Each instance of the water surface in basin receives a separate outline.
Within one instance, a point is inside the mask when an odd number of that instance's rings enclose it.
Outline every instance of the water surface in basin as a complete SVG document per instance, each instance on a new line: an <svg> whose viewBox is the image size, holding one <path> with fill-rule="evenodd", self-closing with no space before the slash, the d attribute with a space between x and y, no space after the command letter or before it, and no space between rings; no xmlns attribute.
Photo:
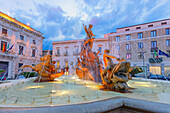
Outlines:
<svg viewBox="0 0 170 113"><path fill-rule="evenodd" d="M101 99L105 99L111 97L125 97L139 99L157 102L165 103L170 104L170 89L169 87L170 83L168 82L147 81L139 80L131 80L128 82L129 86L134 88L136 89L129 89L134 93L122 93L110 91L105 91L99 90L99 86L102 84L96 83L91 81L81 80L76 76L63 76L61 77L55 81L51 82L33 83L33 80L31 80L22 84L18 84L13 86L1 88L0 91L0 105L3 106L5 105L8 106L53 106L66 104L79 103L98 100Z"/></svg>

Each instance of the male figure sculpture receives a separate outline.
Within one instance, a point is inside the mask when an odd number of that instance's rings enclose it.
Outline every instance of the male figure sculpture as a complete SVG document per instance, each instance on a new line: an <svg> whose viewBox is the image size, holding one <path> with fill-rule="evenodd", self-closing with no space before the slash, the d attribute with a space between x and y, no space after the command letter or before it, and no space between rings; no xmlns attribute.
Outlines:
<svg viewBox="0 0 170 113"><path fill-rule="evenodd" d="M92 31L91 28L92 30L93 25L89 24L89 28L87 30L86 24L85 27L83 23L83 25L86 33L86 37L84 41L85 41L84 44L85 47L87 43L88 44L89 44L90 49L92 49L93 45L94 38L92 37L95 36Z"/></svg>

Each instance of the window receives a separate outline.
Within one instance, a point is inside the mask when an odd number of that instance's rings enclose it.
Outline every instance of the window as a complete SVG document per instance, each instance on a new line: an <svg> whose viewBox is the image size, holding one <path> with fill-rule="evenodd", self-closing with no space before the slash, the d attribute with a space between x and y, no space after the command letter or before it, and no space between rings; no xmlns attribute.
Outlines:
<svg viewBox="0 0 170 113"><path fill-rule="evenodd" d="M36 53L35 49L32 49L32 57L35 57L35 51Z"/></svg>
<svg viewBox="0 0 170 113"><path fill-rule="evenodd" d="M37 41L33 40L33 44L36 44L36 42Z"/></svg>
<svg viewBox="0 0 170 113"><path fill-rule="evenodd" d="M101 54L102 48L103 47L99 47L99 49L98 49L100 52Z"/></svg>
<svg viewBox="0 0 170 113"><path fill-rule="evenodd" d="M152 31L151 32L151 37L156 37L157 36L156 31L156 30Z"/></svg>
<svg viewBox="0 0 170 113"><path fill-rule="evenodd" d="M170 50L169 51L168 49L167 54L170 55Z"/></svg>
<svg viewBox="0 0 170 113"><path fill-rule="evenodd" d="M35 66L35 64L32 64L33 68ZM34 71L33 69L31 70Z"/></svg>
<svg viewBox="0 0 170 113"><path fill-rule="evenodd" d="M170 46L170 39L167 39L166 42L166 46Z"/></svg>
<svg viewBox="0 0 170 113"><path fill-rule="evenodd" d="M129 33L127 36L126 34L126 40L130 40L131 36Z"/></svg>
<svg viewBox="0 0 170 113"><path fill-rule="evenodd" d="M17 68L20 68L23 64L24 63L19 63L19 67Z"/></svg>
<svg viewBox="0 0 170 113"><path fill-rule="evenodd" d="M60 49L57 49L57 55L60 55Z"/></svg>
<svg viewBox="0 0 170 113"><path fill-rule="evenodd" d="M139 52L138 55L138 59L143 59L143 53Z"/></svg>
<svg viewBox="0 0 170 113"><path fill-rule="evenodd" d="M68 67L68 61L66 61L65 64L66 67Z"/></svg>
<svg viewBox="0 0 170 113"><path fill-rule="evenodd" d="M125 29L125 31L129 31L131 29Z"/></svg>
<svg viewBox="0 0 170 113"><path fill-rule="evenodd" d="M20 40L24 40L24 36L22 35L20 35Z"/></svg>
<svg viewBox="0 0 170 113"><path fill-rule="evenodd" d="M136 29L141 29L141 27L136 27Z"/></svg>
<svg viewBox="0 0 170 113"><path fill-rule="evenodd" d="M149 27L153 27L153 24L149 25L147 26Z"/></svg>
<svg viewBox="0 0 170 113"><path fill-rule="evenodd" d="M166 35L170 35L170 28L167 28L166 31Z"/></svg>
<svg viewBox="0 0 170 113"><path fill-rule="evenodd" d="M120 41L120 37L118 36L116 36L116 42L119 42Z"/></svg>
<svg viewBox="0 0 170 113"><path fill-rule="evenodd" d="M2 29L2 34L6 34L7 36L7 29L3 28Z"/></svg>
<svg viewBox="0 0 170 113"><path fill-rule="evenodd" d="M19 55L23 55L23 51L24 47L23 46L19 46Z"/></svg>
<svg viewBox="0 0 170 113"><path fill-rule="evenodd" d="M5 51L6 51L7 46L7 42L3 41L1 41L1 49L2 51L4 46L5 48L4 47Z"/></svg>
<svg viewBox="0 0 170 113"><path fill-rule="evenodd" d="M151 41L151 46L152 48L157 47L157 41Z"/></svg>
<svg viewBox="0 0 170 113"><path fill-rule="evenodd" d="M163 25L167 24L167 22L162 22L161 25Z"/></svg>
<svg viewBox="0 0 170 113"><path fill-rule="evenodd" d="M76 53L77 55L79 51L79 47L77 45L76 49Z"/></svg>
<svg viewBox="0 0 170 113"><path fill-rule="evenodd" d="M65 55L68 55L68 48L65 48Z"/></svg>
<svg viewBox="0 0 170 113"><path fill-rule="evenodd" d="M138 39L144 38L143 37L143 33L138 33Z"/></svg>
<svg viewBox="0 0 170 113"><path fill-rule="evenodd" d="M138 49L142 49L143 48L143 44L144 43L140 42L138 44Z"/></svg>
<svg viewBox="0 0 170 113"><path fill-rule="evenodd" d="M57 68L60 68L60 64L58 60L57 63Z"/></svg>
<svg viewBox="0 0 170 113"><path fill-rule="evenodd" d="M126 59L131 59L131 53L127 53L126 55Z"/></svg>
<svg viewBox="0 0 170 113"><path fill-rule="evenodd" d="M130 50L131 48L131 44L126 44L126 50Z"/></svg>

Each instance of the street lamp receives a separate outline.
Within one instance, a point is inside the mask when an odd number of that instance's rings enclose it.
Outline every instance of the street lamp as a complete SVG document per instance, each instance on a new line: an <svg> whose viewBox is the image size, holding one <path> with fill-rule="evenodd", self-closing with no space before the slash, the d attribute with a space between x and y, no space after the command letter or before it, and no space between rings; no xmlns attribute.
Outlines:
<svg viewBox="0 0 170 113"><path fill-rule="evenodd" d="M142 54L143 58L143 72L145 70L145 77L147 78L146 74L146 70L144 69L144 64L145 66L144 61L144 53L145 55L146 51L141 51L143 52L139 52Z"/></svg>

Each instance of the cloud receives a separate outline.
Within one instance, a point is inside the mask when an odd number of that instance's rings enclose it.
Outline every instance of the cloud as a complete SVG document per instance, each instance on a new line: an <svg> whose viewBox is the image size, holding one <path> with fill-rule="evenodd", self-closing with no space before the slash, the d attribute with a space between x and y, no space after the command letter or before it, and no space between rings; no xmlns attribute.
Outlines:
<svg viewBox="0 0 170 113"><path fill-rule="evenodd" d="M102 38L105 33L113 32L116 31L116 28L122 27L148 22L164 19L170 18L170 9L169 5L168 0L156 0L150 1L152 0L118 0L68 0L70 1L64 0L61 1L57 0L53 0L45 1L47 0L26 1L16 0L15 2L12 0L7 0L3 1L0 1L0 10L5 13L9 12L11 16L15 18L24 23L29 23L31 27L32 27L43 33L45 37L44 42L43 49L51 49L52 47L51 43L54 41L70 40L75 39L85 38L85 33L82 24L84 23L85 25L92 24L94 25L92 29L93 32L96 36L96 38Z"/></svg>

